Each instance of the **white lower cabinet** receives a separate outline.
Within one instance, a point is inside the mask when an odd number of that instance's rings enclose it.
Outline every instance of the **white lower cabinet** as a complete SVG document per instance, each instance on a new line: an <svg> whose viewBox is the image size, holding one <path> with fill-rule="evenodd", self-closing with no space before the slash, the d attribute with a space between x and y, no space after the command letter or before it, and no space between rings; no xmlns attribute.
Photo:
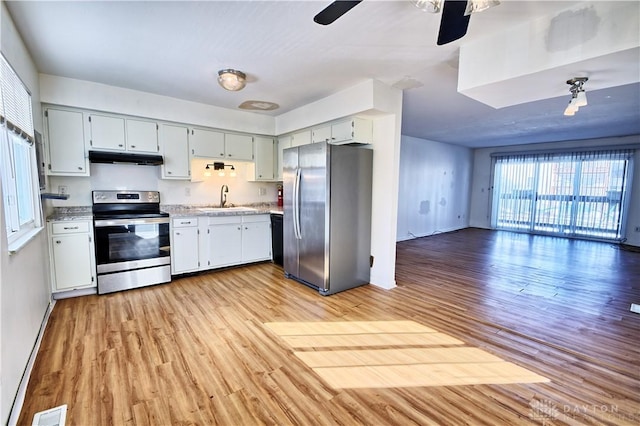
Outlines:
<svg viewBox="0 0 640 426"><path fill-rule="evenodd" d="M271 259L271 228L269 215L256 215L252 216L244 216L242 226L242 251L241 258L243 263L253 262Z"/></svg>
<svg viewBox="0 0 640 426"><path fill-rule="evenodd" d="M51 265L52 293L96 286L96 274L93 229L91 221L87 220L79 220L77 221L53 221L48 224Z"/></svg>
<svg viewBox="0 0 640 426"><path fill-rule="evenodd" d="M199 254L199 240L198 217L192 217L190 218L176 218L172 220L171 247L171 266L172 274L179 274L198 271L200 269Z"/></svg>
<svg viewBox="0 0 640 426"><path fill-rule="evenodd" d="M242 216L228 216L224 217L209 217L208 226L209 267L213 268L239 264L242 262Z"/></svg>
<svg viewBox="0 0 640 426"><path fill-rule="evenodd" d="M271 260L271 242L270 217L267 213L257 215L204 216L188 218L172 218L172 275L186 273L267 260Z"/></svg>

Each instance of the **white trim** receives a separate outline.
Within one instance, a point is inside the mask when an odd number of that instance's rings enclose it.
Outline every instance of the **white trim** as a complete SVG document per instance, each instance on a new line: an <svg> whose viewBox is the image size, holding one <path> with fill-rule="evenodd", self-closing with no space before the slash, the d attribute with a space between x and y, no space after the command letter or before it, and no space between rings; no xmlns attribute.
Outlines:
<svg viewBox="0 0 640 426"><path fill-rule="evenodd" d="M9 416L8 425L16 425L18 421L24 402L29 381L33 368L42 340L49 319L56 302L55 300L51 300L45 313L36 341L32 350L26 367L20 382Z"/></svg>
<svg viewBox="0 0 640 426"><path fill-rule="evenodd" d="M17 238L8 245L9 254L12 255L16 253L25 246L41 232L45 227L37 227L23 233L19 238Z"/></svg>

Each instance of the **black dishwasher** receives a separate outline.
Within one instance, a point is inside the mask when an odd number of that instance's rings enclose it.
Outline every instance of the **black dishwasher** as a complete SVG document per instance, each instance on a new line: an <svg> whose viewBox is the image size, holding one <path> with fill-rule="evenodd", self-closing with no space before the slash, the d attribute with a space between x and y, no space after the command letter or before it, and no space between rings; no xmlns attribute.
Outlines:
<svg viewBox="0 0 640 426"><path fill-rule="evenodd" d="M283 214L276 214L272 213L271 216L272 244L272 254L273 262L278 265L283 266Z"/></svg>

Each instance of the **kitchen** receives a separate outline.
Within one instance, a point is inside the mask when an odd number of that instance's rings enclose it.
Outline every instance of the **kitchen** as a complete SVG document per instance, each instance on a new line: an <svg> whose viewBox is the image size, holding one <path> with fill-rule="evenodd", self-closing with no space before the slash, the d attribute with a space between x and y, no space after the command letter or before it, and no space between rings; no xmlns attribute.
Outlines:
<svg viewBox="0 0 640 426"><path fill-rule="evenodd" d="M372 236L372 254L375 258L371 282L383 288L394 287L396 222L399 187L402 95L400 91L373 80L360 83L274 119L268 116L215 107L168 97L86 81L43 74L39 75L8 17L3 3L2 52L10 58L32 92L32 96L44 103L194 125L236 132L263 135L285 134L348 116L370 114L374 123L374 171L373 226L379 231ZM229 185L229 201L240 205L275 200L276 184L248 182L238 177L234 179L216 177L200 182L161 180L159 167L112 165L92 165L90 177L50 177L49 189L54 192L65 186L70 198L66 201L51 201L46 204L48 212L55 207L80 205L91 206L90 192L104 184L117 182L119 187L131 189L129 178L118 181L124 173L133 173L135 181L145 185L134 189L158 190L165 204L217 204L221 184ZM36 335L49 301L48 253L45 235L39 235L36 242L10 258L6 255L6 242L2 242L3 256L0 268L3 283L26 283L22 289L3 290L3 330L13 325L8 318L21 318L20 325L11 330L5 342L10 342L14 354L3 361L3 395L11 393L13 384L17 382L34 341L20 337ZM43 116L38 105L34 107L35 129L44 129ZM4 417L10 404L10 398L3 396L2 411ZM474 164L470 158L464 165L455 164L466 171ZM469 221L468 215L464 222L451 225L466 226ZM9 346L3 343L2 352L9 351ZM460 191L468 191L469 187L464 184ZM266 189L266 195L260 195L260 188ZM460 209L466 211L469 202ZM238 165L239 176L244 172ZM470 150L463 150L470 156Z"/></svg>

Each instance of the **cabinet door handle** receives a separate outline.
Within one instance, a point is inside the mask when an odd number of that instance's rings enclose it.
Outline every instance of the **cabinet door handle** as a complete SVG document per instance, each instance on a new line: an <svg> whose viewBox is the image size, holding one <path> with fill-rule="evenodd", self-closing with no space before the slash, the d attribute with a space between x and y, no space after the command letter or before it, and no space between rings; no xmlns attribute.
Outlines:
<svg viewBox="0 0 640 426"><path fill-rule="evenodd" d="M241 230L241 227L236 228L239 230Z"/></svg>
<svg viewBox="0 0 640 426"><path fill-rule="evenodd" d="M78 166L78 170L82 171L83 169L83 167Z"/></svg>
<svg viewBox="0 0 640 426"><path fill-rule="evenodd" d="M176 232L176 235L182 235L178 232Z"/></svg>
<svg viewBox="0 0 640 426"><path fill-rule="evenodd" d="M135 145L131 145L131 148L135 148L136 146Z"/></svg>
<svg viewBox="0 0 640 426"><path fill-rule="evenodd" d="M172 174L172 172L171 171L167 171L167 174Z"/></svg>
<svg viewBox="0 0 640 426"><path fill-rule="evenodd" d="M223 157L224 155L224 153L220 153L220 156Z"/></svg>
<svg viewBox="0 0 640 426"><path fill-rule="evenodd" d="M79 226L66 226L64 227L63 228L63 229L68 230L75 230L79 229Z"/></svg>
<svg viewBox="0 0 640 426"><path fill-rule="evenodd" d="M123 147L123 144L118 144L119 147Z"/></svg>
<svg viewBox="0 0 640 426"><path fill-rule="evenodd" d="M245 226L244 229L247 230L248 230L248 227Z"/></svg>
<svg viewBox="0 0 640 426"><path fill-rule="evenodd" d="M56 244L61 244L61 240L56 240Z"/></svg>

